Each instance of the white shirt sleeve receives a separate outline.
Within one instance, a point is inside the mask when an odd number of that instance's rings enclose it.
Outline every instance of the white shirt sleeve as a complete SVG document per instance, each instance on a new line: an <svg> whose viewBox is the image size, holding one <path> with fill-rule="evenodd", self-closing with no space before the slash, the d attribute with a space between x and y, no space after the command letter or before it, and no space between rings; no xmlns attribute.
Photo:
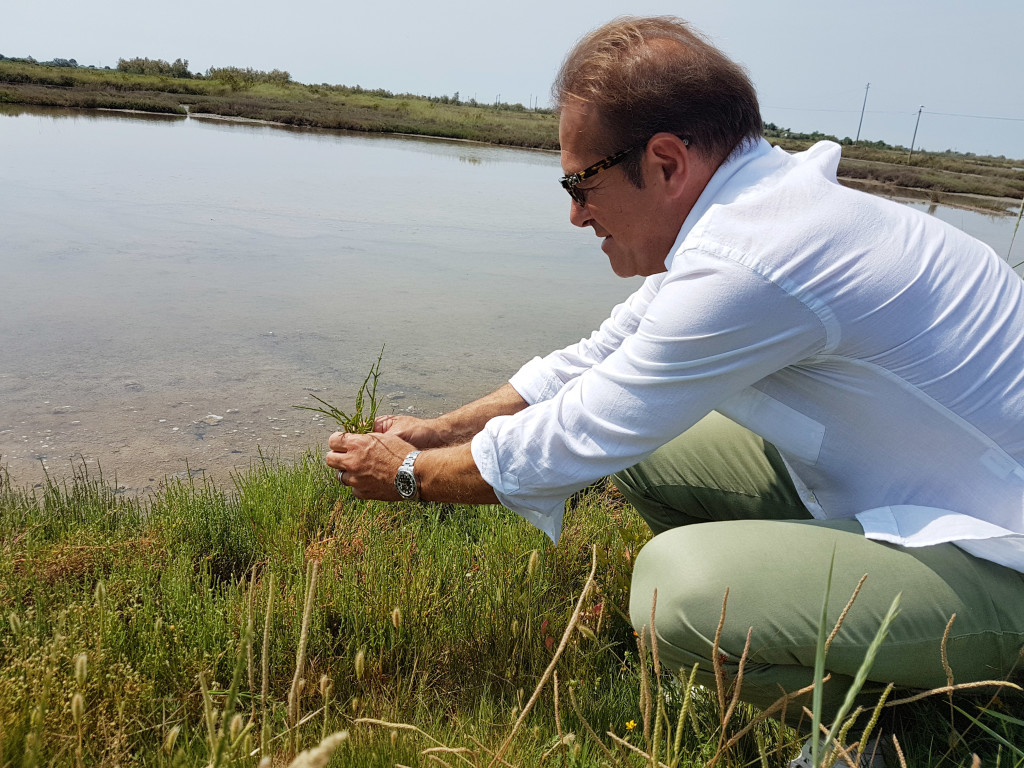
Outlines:
<svg viewBox="0 0 1024 768"><path fill-rule="evenodd" d="M656 295L665 275L659 274L646 279L642 286L624 302L614 307L610 315L591 336L561 350L554 351L543 358L535 357L524 365L508 382L530 405L553 398L563 386L587 370L600 363L621 346L624 339L635 333L651 301Z"/></svg>
<svg viewBox="0 0 1024 768"><path fill-rule="evenodd" d="M548 356L545 384L529 390L531 395L546 395L518 414L493 418L472 441L472 455L485 480L493 487L501 503L521 514L557 542L566 497L599 478L631 466L688 428L713 409L718 402L783 367L800 361L825 346L825 331L816 313L778 286L731 259L691 250L677 255L660 285L649 280L618 317L614 314L590 340Z"/></svg>

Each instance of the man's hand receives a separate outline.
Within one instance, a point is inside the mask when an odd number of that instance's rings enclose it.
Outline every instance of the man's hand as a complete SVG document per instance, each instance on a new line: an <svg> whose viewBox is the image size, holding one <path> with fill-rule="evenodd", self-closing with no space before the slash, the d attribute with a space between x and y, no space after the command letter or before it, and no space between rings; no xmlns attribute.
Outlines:
<svg viewBox="0 0 1024 768"><path fill-rule="evenodd" d="M398 470L405 457L417 447L394 434L386 433L359 434L342 432L336 432L330 436L328 444L330 451L325 458L327 465L339 472L339 481L352 488L353 495L361 499L375 499L389 501L402 500L395 487L395 479Z"/></svg>
<svg viewBox="0 0 1024 768"><path fill-rule="evenodd" d="M374 424L373 433L381 433L397 437L421 450L440 447L446 445L439 432L436 419L423 419L407 415L386 415L377 417Z"/></svg>

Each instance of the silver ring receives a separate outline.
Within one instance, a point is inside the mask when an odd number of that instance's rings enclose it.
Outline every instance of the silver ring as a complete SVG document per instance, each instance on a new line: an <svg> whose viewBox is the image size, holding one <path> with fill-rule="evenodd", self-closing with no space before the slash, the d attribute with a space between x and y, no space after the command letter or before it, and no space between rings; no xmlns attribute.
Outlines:
<svg viewBox="0 0 1024 768"><path fill-rule="evenodd" d="M344 484L344 480L345 470L339 470L337 473L337 477L339 482L343 484Z"/></svg>

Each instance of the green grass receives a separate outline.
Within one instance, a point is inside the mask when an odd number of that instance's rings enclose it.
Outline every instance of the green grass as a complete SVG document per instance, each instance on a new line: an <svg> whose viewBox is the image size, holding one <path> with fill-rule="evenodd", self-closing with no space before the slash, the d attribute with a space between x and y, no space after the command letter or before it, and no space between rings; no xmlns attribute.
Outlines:
<svg viewBox="0 0 1024 768"><path fill-rule="evenodd" d="M124 498L100 480L80 474L35 493L19 489L4 475L0 500L0 766L152 766L255 765L264 753L281 765L331 732L349 731L331 766L439 765L421 753L439 744L466 749L469 765L488 765L489 755L512 735L505 761L514 766L536 766L546 752L551 765L594 766L637 763L605 731L649 753L657 742L663 759L678 758L678 765L783 765L799 745L793 732L766 720L722 753L718 747L753 721L758 713L742 705L730 714L723 738L723 716L716 693L655 674L625 618L632 561L648 534L642 521L610 488L594 488L576 498L557 549L517 515L501 508L356 501L316 457L309 455L293 463L264 462L239 475L230 489L202 482L175 482L149 499ZM971 750L994 756L1000 742L960 714L954 724L942 701L906 715L914 722L907 755L941 756L954 734L960 741L946 765L968 765ZM961 702L963 709L1013 744L1024 744L1020 707L1006 702L996 715L977 710L986 700ZM569 628L566 646L552 677L518 731L513 728ZM597 584L581 603L578 624L570 623L595 552ZM313 593L309 591L312 563L318 563ZM448 753L449 764L468 764Z"/></svg>

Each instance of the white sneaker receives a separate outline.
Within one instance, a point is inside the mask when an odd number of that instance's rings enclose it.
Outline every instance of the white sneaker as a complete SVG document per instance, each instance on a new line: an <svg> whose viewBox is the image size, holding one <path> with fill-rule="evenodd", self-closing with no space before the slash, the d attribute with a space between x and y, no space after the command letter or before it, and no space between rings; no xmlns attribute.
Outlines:
<svg viewBox="0 0 1024 768"><path fill-rule="evenodd" d="M855 766L841 756L833 764L833 768L886 768L877 737L870 741L861 758L859 764ZM788 768L816 768L812 760L812 740L808 739L804 744L799 755L788 764ZM856 750L850 750L850 758L856 758Z"/></svg>

